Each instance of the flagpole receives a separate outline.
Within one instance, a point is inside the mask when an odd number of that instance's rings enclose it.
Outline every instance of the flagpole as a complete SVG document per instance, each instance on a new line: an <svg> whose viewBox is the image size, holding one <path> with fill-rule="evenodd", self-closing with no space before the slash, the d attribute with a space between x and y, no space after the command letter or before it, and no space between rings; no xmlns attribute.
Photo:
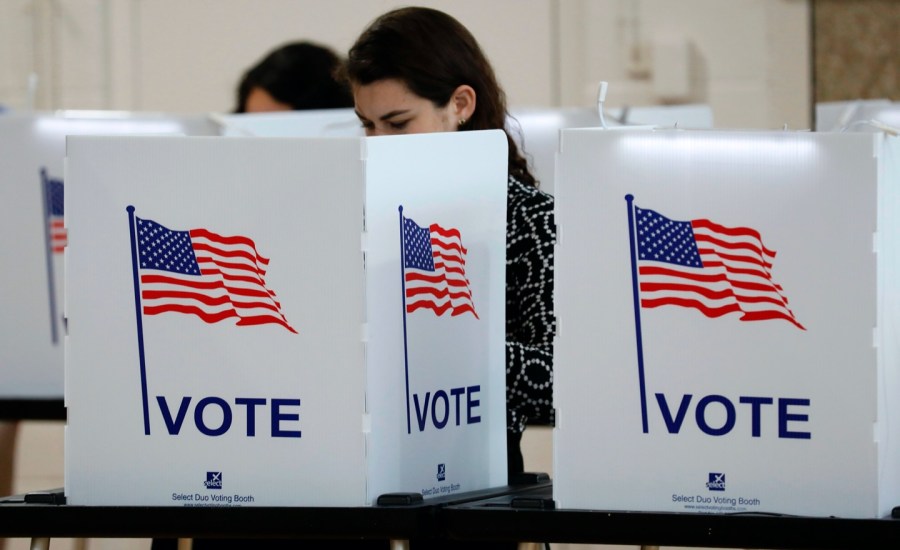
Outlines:
<svg viewBox="0 0 900 550"><path fill-rule="evenodd" d="M50 313L51 335L51 341L55 346L58 341L58 334L56 312L55 279L53 264L53 245L52 241L53 237L50 225L52 208L50 202L51 188L47 174L46 168L42 167L40 172L41 176L43 195L44 229L45 233L45 254L48 279L48 293Z"/></svg>
<svg viewBox="0 0 900 550"><path fill-rule="evenodd" d="M643 433L648 433L648 417L642 346L642 333L641 329L640 302L636 249L636 234L634 224L634 218L633 195L627 194L625 198L628 210L629 239L630 243L631 265L635 323L638 366Z"/></svg>
<svg viewBox="0 0 900 550"><path fill-rule="evenodd" d="M407 309L405 295L405 245L403 221L403 208L401 204L399 207L400 229L401 285L403 324L403 336L404 340L403 344L405 375L405 384L407 411L407 432L411 435L411 419L409 389L409 375L408 362L407 339Z"/></svg>
<svg viewBox="0 0 900 550"><path fill-rule="evenodd" d="M140 287L138 271L137 242L135 231L135 225L134 206L130 205L126 208L129 218L130 239L132 255L132 267L137 329L142 394L143 416L145 435L150 435L149 409L146 372L142 320L142 311L140 295Z"/></svg>

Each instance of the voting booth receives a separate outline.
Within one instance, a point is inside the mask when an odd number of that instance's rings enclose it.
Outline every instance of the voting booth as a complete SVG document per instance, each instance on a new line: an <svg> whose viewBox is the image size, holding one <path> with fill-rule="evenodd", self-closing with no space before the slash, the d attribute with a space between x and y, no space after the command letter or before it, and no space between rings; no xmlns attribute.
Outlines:
<svg viewBox="0 0 900 550"><path fill-rule="evenodd" d="M63 313L63 253L66 243L64 220L64 184L63 165L66 135L87 134L177 134L214 135L217 129L204 118L146 113L66 111L57 113L4 114L0 121L0 229L4 237L0 242L0 259L6 268L0 270L0 398L61 398L63 394L63 338L65 331Z"/></svg>
<svg viewBox="0 0 900 550"><path fill-rule="evenodd" d="M559 132L566 128L597 128L601 126L600 116L596 108L567 107L563 108L512 108L507 123L510 134L523 152L542 191L554 194L555 162L559 144ZM649 125L698 129L713 128L713 115L710 106L701 104L680 105L627 107L605 109L605 123L611 127L638 125Z"/></svg>
<svg viewBox="0 0 900 550"><path fill-rule="evenodd" d="M342 137L364 136L364 132L360 122L352 108L307 110L293 111L253 113L219 114L211 115L219 126L221 135L228 137Z"/></svg>
<svg viewBox="0 0 900 550"><path fill-rule="evenodd" d="M505 215L507 166L505 136L499 131L374 138L69 138L67 153L67 225L66 458L66 495L70 504L202 506L353 506L370 504L384 492L412 492L429 498L506 485L505 391Z"/></svg>
<svg viewBox="0 0 900 550"><path fill-rule="evenodd" d="M900 503L900 443L896 429L900 422L900 167L899 139L879 134L824 134L797 132L563 130L561 135L556 198L558 232L555 291L558 337L555 347L554 497L558 507L705 513L766 513L869 518L885 516Z"/></svg>
<svg viewBox="0 0 900 550"><path fill-rule="evenodd" d="M599 127L601 123L597 109L570 107L566 108L511 108L506 124L510 134L523 153L542 191L553 194L554 190L555 156L558 149L560 129L569 128L584 128ZM218 124L221 135L228 137L335 137L364 136L364 130L354 110L349 108L262 113L215 114L210 116ZM710 106L701 104L658 106L619 107L606 110L606 123L611 127L638 125L676 126L680 128L707 129L713 127L713 115Z"/></svg>
<svg viewBox="0 0 900 550"><path fill-rule="evenodd" d="M849 131L865 131L868 121L877 120L896 127L900 127L900 104L892 102L886 99L854 100L817 103L815 107L815 131L830 131L834 132Z"/></svg>

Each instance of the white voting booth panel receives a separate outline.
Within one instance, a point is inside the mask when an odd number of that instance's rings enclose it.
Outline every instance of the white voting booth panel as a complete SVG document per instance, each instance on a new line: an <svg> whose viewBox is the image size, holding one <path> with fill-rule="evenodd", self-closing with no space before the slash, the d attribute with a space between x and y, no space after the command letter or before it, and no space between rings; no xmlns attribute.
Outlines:
<svg viewBox="0 0 900 550"><path fill-rule="evenodd" d="M560 507L713 513L757 512L850 517L882 517L900 502L897 397L900 393L898 266L900 196L897 144L878 135L769 132L563 130L558 161L557 199L556 311L559 323L555 357L554 497Z"/></svg>
<svg viewBox="0 0 900 550"><path fill-rule="evenodd" d="M262 113L247 113L220 115L213 116L220 127L221 135L228 137L344 137L363 136L364 132L360 122L353 109L348 108Z"/></svg>
<svg viewBox="0 0 900 550"><path fill-rule="evenodd" d="M63 166L66 135L87 134L183 134L214 135L216 129L202 117L179 116L145 113L68 111L59 113L5 114L0 120L0 231L5 236L0 242L0 260L6 268L0 270L0 397L29 398L61 398L63 394L63 251L65 247Z"/></svg>
<svg viewBox="0 0 900 550"><path fill-rule="evenodd" d="M314 506L361 506L388 492L415 492L429 498L505 484L505 215L506 195L506 141L497 131L376 138L72 138L67 149L67 293L68 335L66 347L66 496L71 504Z"/></svg>
<svg viewBox="0 0 900 550"><path fill-rule="evenodd" d="M817 103L815 109L816 120L815 125L816 131L844 131L848 130L861 131L865 130L864 121L879 118L885 111L893 111L893 116L889 115L887 119L893 119L894 126L900 127L900 105L885 99L876 99L872 100L862 100L827 102Z"/></svg>
<svg viewBox="0 0 900 550"><path fill-rule="evenodd" d="M514 139L524 153L542 190L554 194L554 178L556 154L559 148L559 131L565 128L594 128L602 126L597 109L579 108L521 108L511 110L508 126ZM677 126L681 128L712 129L713 119L711 108L707 105L689 105L623 107L606 110L606 124L611 127L630 125Z"/></svg>
<svg viewBox="0 0 900 550"><path fill-rule="evenodd" d="M554 184L555 156L558 149L559 131L564 128L600 127L600 120L596 109L578 108L519 108L511 110L507 125L513 138L524 152L543 191L553 194ZM329 109L270 113L246 113L213 116L220 126L220 133L226 137L243 136L276 137L343 137L364 135L364 131L353 109ZM607 124L611 126L646 124L704 129L713 127L713 116L709 105L690 105L623 107L608 110Z"/></svg>

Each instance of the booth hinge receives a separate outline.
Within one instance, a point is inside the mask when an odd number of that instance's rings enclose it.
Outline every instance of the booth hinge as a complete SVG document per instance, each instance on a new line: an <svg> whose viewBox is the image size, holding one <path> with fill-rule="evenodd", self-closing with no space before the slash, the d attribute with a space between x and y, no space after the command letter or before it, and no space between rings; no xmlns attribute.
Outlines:
<svg viewBox="0 0 900 550"><path fill-rule="evenodd" d="M360 249L363 253L368 252L369 245L367 232L362 232L360 236Z"/></svg>

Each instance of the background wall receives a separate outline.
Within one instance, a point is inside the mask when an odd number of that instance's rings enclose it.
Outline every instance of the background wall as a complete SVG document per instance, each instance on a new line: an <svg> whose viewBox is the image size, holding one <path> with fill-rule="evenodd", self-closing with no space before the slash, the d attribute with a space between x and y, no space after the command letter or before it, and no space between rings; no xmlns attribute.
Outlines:
<svg viewBox="0 0 900 550"><path fill-rule="evenodd" d="M807 0L434 0L420 0L419 4L437 7L454 15L474 33L494 64L512 107L594 106L599 80L610 81L609 106L699 102L711 104L718 126L758 128L810 127L810 12ZM0 3L0 102L15 109L109 109L187 112L226 111L233 107L233 92L242 71L279 43L302 38L318 41L344 54L365 25L380 13L404 3L394 0L6 0Z"/></svg>
<svg viewBox="0 0 900 550"><path fill-rule="evenodd" d="M814 18L815 98L816 102L862 99L883 99L900 100L900 42L896 39L900 25L900 3L895 0L858 0L851 2L836 0L815 0L813 4Z"/></svg>

